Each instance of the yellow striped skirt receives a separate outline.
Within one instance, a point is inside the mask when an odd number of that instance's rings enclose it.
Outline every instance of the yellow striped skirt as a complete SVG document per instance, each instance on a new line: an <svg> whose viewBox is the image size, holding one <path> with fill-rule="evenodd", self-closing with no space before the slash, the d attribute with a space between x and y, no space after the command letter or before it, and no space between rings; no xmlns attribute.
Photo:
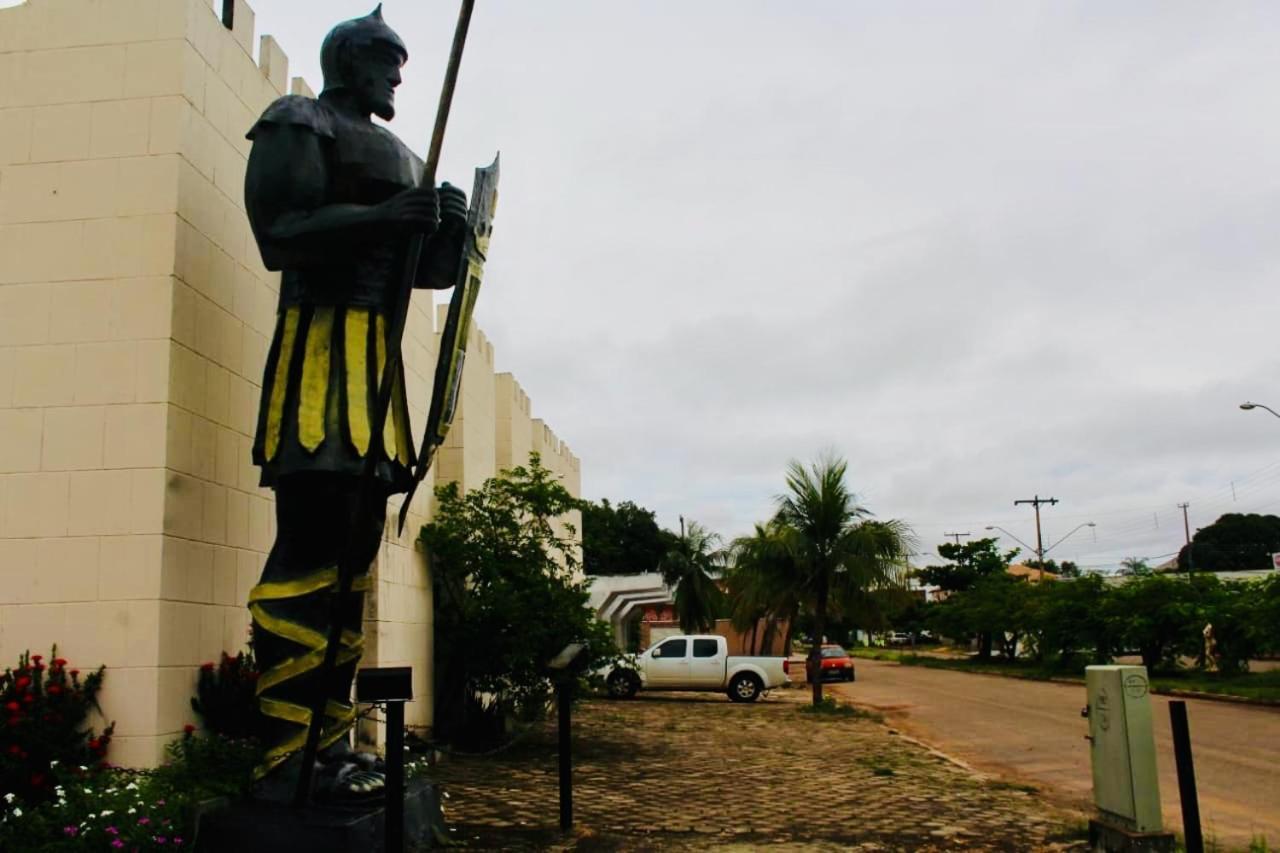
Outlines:
<svg viewBox="0 0 1280 853"><path fill-rule="evenodd" d="M391 407L378 442L372 434L377 388L386 362L388 329L386 317L375 309L360 306L290 306L280 312L266 364L253 454L254 462L262 468L262 485L272 486L279 476L302 471L325 471L359 475L366 456L375 445L380 453L378 474L399 492L407 482L415 458L402 367L395 374Z"/></svg>

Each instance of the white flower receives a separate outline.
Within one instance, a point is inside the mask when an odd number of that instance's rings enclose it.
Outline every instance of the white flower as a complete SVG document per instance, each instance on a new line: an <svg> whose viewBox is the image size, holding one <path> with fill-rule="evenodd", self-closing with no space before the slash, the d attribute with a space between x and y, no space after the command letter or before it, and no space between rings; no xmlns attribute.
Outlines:
<svg viewBox="0 0 1280 853"><path fill-rule="evenodd" d="M136 808L130 807L127 811L127 815L132 815L136 813Z"/></svg>
<svg viewBox="0 0 1280 853"><path fill-rule="evenodd" d="M13 807L12 814L16 817L22 817L22 811L20 807Z"/></svg>
<svg viewBox="0 0 1280 853"><path fill-rule="evenodd" d="M79 770L83 772L87 772L89 767L81 765L80 767L79 765Z"/></svg>
<svg viewBox="0 0 1280 853"><path fill-rule="evenodd" d="M12 803L16 796L14 793L6 793L4 796L6 803Z"/></svg>
<svg viewBox="0 0 1280 853"><path fill-rule="evenodd" d="M125 790L137 790L138 787L136 783L131 782L125 786Z"/></svg>
<svg viewBox="0 0 1280 853"><path fill-rule="evenodd" d="M100 812L99 816L104 818L114 813L109 809L105 809Z"/></svg>
<svg viewBox="0 0 1280 853"><path fill-rule="evenodd" d="M57 766L58 766L59 762L58 760L51 760L49 765L51 769Z"/></svg>

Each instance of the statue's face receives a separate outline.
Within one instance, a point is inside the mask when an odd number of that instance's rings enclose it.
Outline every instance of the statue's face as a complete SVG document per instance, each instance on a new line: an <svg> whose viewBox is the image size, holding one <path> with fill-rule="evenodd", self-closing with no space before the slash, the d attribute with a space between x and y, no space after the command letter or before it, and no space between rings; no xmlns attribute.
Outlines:
<svg viewBox="0 0 1280 853"><path fill-rule="evenodd" d="M361 55L354 70L355 88L361 103L362 109L385 120L391 120L395 113L394 101L395 89L402 81L400 71L404 58L400 52L385 44L376 44Z"/></svg>

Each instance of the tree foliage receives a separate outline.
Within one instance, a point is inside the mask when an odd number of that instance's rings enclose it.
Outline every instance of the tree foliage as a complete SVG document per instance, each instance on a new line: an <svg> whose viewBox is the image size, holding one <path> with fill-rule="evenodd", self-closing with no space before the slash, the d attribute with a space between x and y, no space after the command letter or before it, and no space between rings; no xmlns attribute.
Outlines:
<svg viewBox="0 0 1280 853"><path fill-rule="evenodd" d="M780 534L776 523L756 524L752 534L734 540L729 550L730 556L725 578L730 604L730 617L734 628L739 631L751 631L750 644L753 651L771 648L773 636L780 626L786 626L783 641L783 654L790 657L793 633L799 613L801 597L795 588L791 566L780 540ZM761 620L766 621L764 635L757 637L756 632Z"/></svg>
<svg viewBox="0 0 1280 853"><path fill-rule="evenodd" d="M1211 573L1195 573L1191 577L1154 574L1128 576L1122 583L1111 585L1094 574L1073 580L1033 584L1005 575L992 575L977 582L975 586L928 607L928 624L937 631L955 639L988 633L1005 656L1012 658L1021 640L1021 655L1039 662L1075 669L1083 662L1106 663L1121 654L1138 654L1150 670L1171 670L1188 661L1211 663L1225 673L1244 672L1250 659L1262 654L1280 652L1280 574L1247 583L1222 581ZM1205 626L1212 626L1213 660L1206 661Z"/></svg>
<svg viewBox="0 0 1280 853"><path fill-rule="evenodd" d="M654 513L629 501L623 501L615 506L606 498L599 503L582 502L582 538L583 568L587 575L614 575L656 571L662 559L673 546L677 537L657 524Z"/></svg>
<svg viewBox="0 0 1280 853"><path fill-rule="evenodd" d="M916 571L916 576L926 584L939 587L943 592L951 594L968 592L989 578L1007 576L1010 563L1019 553L1018 548L1001 552L996 538L982 538L963 543L944 543L937 548L940 556L952 562L945 564L928 566ZM977 618L969 619L965 616L968 602L953 604L954 611L942 611L936 618L949 627L944 631L948 636L969 638L976 635L979 645L979 658L986 659L991 656L995 635L993 629L976 627L961 633L954 633L963 624L974 626L987 624L987 620Z"/></svg>
<svg viewBox="0 0 1280 853"><path fill-rule="evenodd" d="M1270 515L1227 513L1210 525L1197 531L1191 542L1180 551L1178 559L1179 568L1183 571L1208 571L1212 572L1262 570L1272 567L1270 554L1280 551L1280 516Z"/></svg>
<svg viewBox="0 0 1280 853"><path fill-rule="evenodd" d="M664 581L674 592L674 605L681 630L686 633L703 633L713 628L718 616L725 606L722 592L717 583L725 564L727 555L719 536L696 522L690 521L672 543L659 565Z"/></svg>
<svg viewBox="0 0 1280 853"><path fill-rule="evenodd" d="M945 543L938 546L938 554L950 563L927 566L916 571L917 577L927 585L936 586L948 593L965 591L974 587L984 577L1006 573L1011 562L1020 550L1001 551L996 538L982 538L959 544Z"/></svg>
<svg viewBox="0 0 1280 853"><path fill-rule="evenodd" d="M500 735L509 717L539 714L550 696L545 664L569 642L587 642L593 665L616 654L609 629L588 609L586 583L579 575L573 540L559 536L554 520L581 505L532 455L528 466L506 471L464 496L455 482L436 488L438 507L434 521L422 528L421 539L427 551L435 595L435 735L447 740L486 741Z"/></svg>

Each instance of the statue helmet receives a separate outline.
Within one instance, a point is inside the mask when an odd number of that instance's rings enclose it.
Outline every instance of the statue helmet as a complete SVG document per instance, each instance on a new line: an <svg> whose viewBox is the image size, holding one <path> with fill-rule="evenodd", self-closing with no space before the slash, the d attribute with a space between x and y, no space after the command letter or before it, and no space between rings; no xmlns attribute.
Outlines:
<svg viewBox="0 0 1280 853"><path fill-rule="evenodd" d="M339 23L326 36L321 45L320 58L323 80L323 92L347 88L353 81L346 79L350 69L350 57L376 44L383 44L399 52L404 60L408 58L408 50L400 36L385 23L381 15L382 3L368 15Z"/></svg>

